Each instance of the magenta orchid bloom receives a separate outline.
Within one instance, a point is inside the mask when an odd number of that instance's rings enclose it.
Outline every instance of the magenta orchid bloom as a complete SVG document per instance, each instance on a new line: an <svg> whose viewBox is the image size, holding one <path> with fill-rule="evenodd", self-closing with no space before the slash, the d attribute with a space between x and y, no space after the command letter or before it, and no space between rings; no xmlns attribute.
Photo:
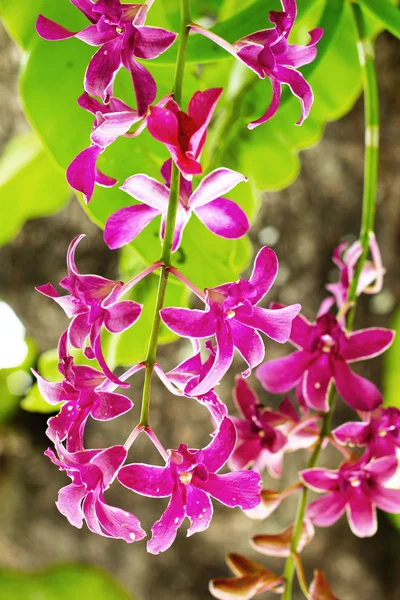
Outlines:
<svg viewBox="0 0 400 600"><path fill-rule="evenodd" d="M52 405L63 404L59 413L48 420L47 436L55 443L57 438L62 442L66 437L66 446L68 451L73 452L83 449L83 437L85 425L89 416L97 420L104 421L111 420L129 411L133 405L132 401L127 397L110 391L118 387L114 384L109 384L105 374L89 366L75 365L73 359L68 353L67 331L60 338L58 353L59 357L58 371L63 375L63 382L49 382L34 371L40 393L47 402ZM103 387L107 382L107 388Z"/></svg>
<svg viewBox="0 0 400 600"><path fill-rule="evenodd" d="M217 347L213 368L209 372L189 394L194 396L206 393L218 383L231 365L236 347L250 368L243 373L244 378L250 375L251 370L263 360L265 352L264 344L257 330L261 331L276 342L283 343L288 340L293 320L300 310L299 303L281 309L269 310L257 306L270 289L277 275L278 263L276 255L271 249L263 247L256 257L252 274L249 281L243 279L206 290L205 302L207 306L205 311L177 308L166 308L161 311L162 320L173 332L181 336L198 339L215 335Z"/></svg>
<svg viewBox="0 0 400 600"><path fill-rule="evenodd" d="M310 323L300 315L294 320L289 341L300 350L291 355L266 362L257 369L257 376L266 390L273 393L284 393L301 383L301 395L308 406L317 411L328 411L328 395L330 384L334 382L339 393L347 404L355 410L372 411L382 402L382 395L375 385L368 380L352 372L347 364L353 362L378 356L390 346L394 337L394 331L381 328L371 328L347 334L332 313L325 313L318 318L315 324Z"/></svg>
<svg viewBox="0 0 400 600"><path fill-rule="evenodd" d="M68 329L69 343L75 348L79 348L83 350L87 358L92 359L96 358L107 377L114 383L123 387L129 387L129 385L119 380L110 370L106 363L102 353L100 338L101 330L103 326L111 333L121 333L134 324L141 314L142 306L132 301L117 301L124 287L123 282L110 280L96 275L88 275L79 273L76 266L74 257L77 245L84 236L80 234L70 244L67 255L68 276L60 282L60 286L69 291L70 295L60 296L55 288L50 283L35 288L40 292L58 303L72 320ZM86 346L86 341L89 337L89 347Z"/></svg>
<svg viewBox="0 0 400 600"><path fill-rule="evenodd" d="M131 126L140 119L137 112L117 98L111 97L108 105L104 105L89 96L86 92L77 100L80 106L95 115L95 121L91 136L92 145L84 150L72 161L67 170L67 180L72 187L83 194L87 203L91 200L94 190L95 183L107 187L111 187L116 184L117 180L107 176L100 172L96 166L97 160L106 147L113 143L117 138L127 133Z"/></svg>
<svg viewBox="0 0 400 600"><path fill-rule="evenodd" d="M379 458L381 457L395 455L400 448L400 410L394 407L379 408L369 415L369 421L351 422L345 423L337 428L332 432L336 440L341 444L349 444L357 446L366 446L368 456Z"/></svg>
<svg viewBox="0 0 400 600"><path fill-rule="evenodd" d="M189 180L195 175L202 174L202 169L199 160L206 138L208 126L223 88L214 88L202 92L197 90L190 101L187 114L181 111L177 103L171 98L164 107L156 106L151 107L147 122L147 126L151 135L166 146L174 162L184 177Z"/></svg>
<svg viewBox="0 0 400 600"><path fill-rule="evenodd" d="M100 47L89 63L84 80L85 89L90 95L99 97L108 104L112 91L112 86L116 75L122 65L130 72L136 96L138 113L143 116L156 97L157 89L153 76L135 59L154 59L167 50L176 39L176 34L161 28L144 26L148 8L146 4L121 4L120 0L99 0L95 2L88 0L70 0L89 20L92 24L80 32L72 32L39 14L36 25L37 31L42 38L52 41L75 37L90 45Z"/></svg>
<svg viewBox="0 0 400 600"><path fill-rule="evenodd" d="M213 512L210 496L229 507L240 507L244 510L256 507L260 503L261 479L257 473L250 471L222 474L216 474L227 462L234 449L236 441L236 433L234 425L228 418L224 418L210 445L201 450L188 449L187 445L181 444L178 449L169 451L169 460L165 467L136 464L127 465L120 470L118 479L126 487L144 496L157 497L171 497L169 504L161 519L152 526L153 535L147 546L149 553L156 554L165 551L172 545L178 530L187 515L190 521L189 536L208 528Z"/></svg>
<svg viewBox="0 0 400 600"><path fill-rule="evenodd" d="M238 377L234 394L235 401L243 418L231 417L237 431L239 443L230 460L231 469L242 469L251 465L254 471L261 473L267 468L271 476L278 478L282 476L284 453L304 448L309 448L318 440L319 430L314 421L307 418L301 421L287 397L281 404L276 413L260 404L258 397L244 379Z"/></svg>
<svg viewBox="0 0 400 600"><path fill-rule="evenodd" d="M346 509L350 527L353 533L359 537L370 537L377 532L376 507L388 513L400 513L400 490L386 488L382 484L389 480L396 472L398 468L398 462L395 456L381 458L369 463L362 459L356 463L345 462L337 471L319 468L309 469L300 473L305 484L312 489L319 492L326 492L322 497L312 502L307 508L307 515L315 525L323 527L331 526L342 516Z"/></svg>
<svg viewBox="0 0 400 600"><path fill-rule="evenodd" d="M313 102L313 93L311 88L297 68L312 62L315 58L317 53L316 45L323 35L323 30L319 27L309 32L311 40L307 46L288 44L288 38L297 16L296 0L281 0L284 12L270 11L269 19L276 27L258 31L239 40L232 45L227 42L211 31L196 25L190 26L193 30L209 38L225 49L252 70L262 79L269 78L272 86L272 102L263 116L249 124L249 129L253 129L273 117L279 108L282 91L282 84L288 85L294 95L299 98L302 109L301 119L296 123L300 126L308 116Z"/></svg>
<svg viewBox="0 0 400 600"><path fill-rule="evenodd" d="M207 175L193 193L191 183L181 178L179 202L172 251L176 251L181 243L183 231L193 212L207 228L215 234L228 239L237 239L246 234L250 226L246 214L237 204L221 196L232 189L239 183L246 181L245 177L239 173L225 168L220 168ZM112 249L118 248L130 242L155 218L162 215L160 236L163 240L170 194L171 168L172 161L168 160L162 167L161 173L166 181L165 185L144 174L135 175L127 179L121 188L134 198L143 203L120 209L109 218L106 224L104 236L107 245Z"/></svg>
<svg viewBox="0 0 400 600"><path fill-rule="evenodd" d="M66 471L68 476L72 479L72 483L59 491L58 500L56 504L59 510L74 527L81 528L84 518L89 529L93 532L106 537L122 539L129 543L142 539L146 534L141 527L138 518L124 510L105 504L104 493L115 479L127 456L127 452L123 446L115 446L101 450L84 450L70 454L62 445L60 441L56 439L57 458L50 447L45 453L56 466Z"/></svg>
<svg viewBox="0 0 400 600"><path fill-rule="evenodd" d="M333 261L340 270L339 282L325 285L326 289L332 293L339 309L348 301L348 296L351 282L353 279L357 263L362 253L362 249L359 240L348 247L348 242L343 242L336 247L333 254ZM366 261L361 271L357 287L357 297L363 293L372 294L380 292L383 286L383 278L385 271L383 266L379 247L374 234L370 234L370 248L373 261Z"/></svg>

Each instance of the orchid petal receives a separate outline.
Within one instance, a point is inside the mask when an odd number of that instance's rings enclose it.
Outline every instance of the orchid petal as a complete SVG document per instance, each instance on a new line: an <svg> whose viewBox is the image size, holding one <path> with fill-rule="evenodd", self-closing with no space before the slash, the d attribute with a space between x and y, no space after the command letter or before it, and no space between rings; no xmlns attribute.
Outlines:
<svg viewBox="0 0 400 600"><path fill-rule="evenodd" d="M202 338L211 337L216 332L217 322L213 314L209 311L204 311L174 307L161 309L160 313L162 320L169 329L180 336L192 338Z"/></svg>
<svg viewBox="0 0 400 600"><path fill-rule="evenodd" d="M234 319L232 319L230 325L233 337L234 346L237 348L243 358L247 363L249 367L246 371L242 373L242 377L247 377L251 374L251 370L260 364L264 358L265 354L265 349L263 341L257 331L252 328L242 324Z"/></svg>
<svg viewBox="0 0 400 600"><path fill-rule="evenodd" d="M323 352L309 367L305 374L303 381L303 394L307 404L311 408L317 411L327 412L329 409L328 397L329 389L332 378L332 371L329 354Z"/></svg>
<svg viewBox="0 0 400 600"><path fill-rule="evenodd" d="M249 316L244 315L240 310L236 311L236 319L244 324L259 330L275 341L282 343L288 341L290 335L292 322L295 317L299 312L301 308L300 304L295 304L279 309L266 309L255 306L253 309L253 314Z"/></svg>
<svg viewBox="0 0 400 600"><path fill-rule="evenodd" d="M248 510L256 507L260 503L261 483L261 479L259 474L252 471L238 471L236 472L219 475L210 473L207 481L202 480L196 476L193 477L193 484L225 505L232 508L238 506L244 510Z"/></svg>
<svg viewBox="0 0 400 600"><path fill-rule="evenodd" d="M249 123L248 129L252 130L259 125L264 123L271 119L275 115L279 108L281 100L282 91L282 87L280 82L274 76L270 75L269 76L272 88L272 99L270 104L265 113L259 118Z"/></svg>
<svg viewBox="0 0 400 600"><path fill-rule="evenodd" d="M378 485L369 492L369 496L373 504L374 504L380 509L386 512L394 514L400 513L400 490L396 489L386 488L382 486Z"/></svg>
<svg viewBox="0 0 400 600"><path fill-rule="evenodd" d="M75 486L73 483L60 489L58 496L58 500L56 503L58 509L68 520L72 525L78 528L82 528L83 514L82 508L81 506L83 498L85 497L86 491L84 486Z"/></svg>
<svg viewBox="0 0 400 600"><path fill-rule="evenodd" d="M157 497L167 497L172 494L174 483L172 478L170 469L166 467L161 467L143 464L131 464L123 467L119 472L118 479L122 485L144 496Z"/></svg>
<svg viewBox="0 0 400 600"><path fill-rule="evenodd" d="M268 361L261 365L257 370L256 375L265 389L273 393L281 393L286 392L293 388L299 382L312 361L314 356L305 351L298 351L288 356Z"/></svg>
<svg viewBox="0 0 400 600"><path fill-rule="evenodd" d="M152 59L156 58L166 51L174 42L177 36L178 35L163 28L146 26L144 27L138 27L134 39L134 55L139 58L148 59Z"/></svg>
<svg viewBox="0 0 400 600"><path fill-rule="evenodd" d="M343 360L335 360L333 367L335 384L339 393L347 404L356 410L371 411L378 407L382 401L382 395L376 386L368 380L352 372Z"/></svg>
<svg viewBox="0 0 400 600"><path fill-rule="evenodd" d="M106 421L111 420L129 411L134 406L131 400L125 396L119 394L107 392L97 392L97 400L94 404L90 413L93 418L97 420Z"/></svg>
<svg viewBox="0 0 400 600"><path fill-rule="evenodd" d="M203 531L208 528L213 514L213 507L208 495L199 489L193 486L188 486L187 491L187 502L186 515L190 520L191 524L187 534L188 537L196 533Z"/></svg>
<svg viewBox="0 0 400 600"><path fill-rule="evenodd" d="M339 476L336 471L332 471L328 469L318 468L314 468L303 470L300 474L302 479L306 484L309 487L316 491L332 491L338 488L338 482Z"/></svg>
<svg viewBox="0 0 400 600"><path fill-rule="evenodd" d="M129 543L143 539L146 535L146 533L141 527L138 518L130 513L119 508L107 505L100 496L95 503L95 512L99 523L105 532L111 537L117 539L122 539Z"/></svg>
<svg viewBox="0 0 400 600"><path fill-rule="evenodd" d="M293 94L299 98L302 108L302 114L300 120L295 124L301 125L308 116L313 102L313 93L311 87L301 74L293 69L291 69L281 66L277 66L274 73L280 83L285 83L289 86Z"/></svg>
<svg viewBox="0 0 400 600"><path fill-rule="evenodd" d="M230 169L224 168L220 168L213 171L205 177L202 180L199 185L190 197L190 207L193 209L201 207L219 198L229 192L237 185L242 182L247 181L246 177L239 173Z"/></svg>
<svg viewBox="0 0 400 600"><path fill-rule="evenodd" d="M248 219L245 213L236 203L224 198L219 198L193 210L200 220L210 231L219 236L229 239L237 239L244 236L247 232L250 226Z"/></svg>
<svg viewBox="0 0 400 600"><path fill-rule="evenodd" d="M273 250L267 247L263 247L258 253L255 259L253 269L249 281L252 285L254 289L254 296L252 296L252 303L257 304L266 295L271 288L276 278L278 271L278 262L276 254Z"/></svg>
<svg viewBox="0 0 400 600"><path fill-rule="evenodd" d="M122 51L122 60L126 69L130 72L137 102L137 110L140 117L146 114L149 107L154 101L156 99L157 91L157 85L152 75L145 67L135 60L134 55L130 50L130 46Z"/></svg>
<svg viewBox="0 0 400 600"><path fill-rule="evenodd" d="M104 319L104 327L111 333L121 333L133 325L141 315L142 310L142 306L136 302L125 300L127 301L120 301L108 306L105 312Z"/></svg>
<svg viewBox="0 0 400 600"><path fill-rule="evenodd" d="M352 487L350 491L349 503L347 509L347 514L350 527L353 533L357 536L362 538L373 536L377 530L377 525L376 510L369 497L363 490L361 486L356 487Z"/></svg>
<svg viewBox="0 0 400 600"><path fill-rule="evenodd" d="M216 473L225 465L233 452L236 444L237 436L235 426L229 418L225 417L221 422L220 426L213 439L207 447L202 450L203 455L202 462L210 473Z"/></svg>
<svg viewBox="0 0 400 600"><path fill-rule="evenodd" d="M44 16L40 14L39 15L36 21L36 30L40 37L46 40L51 41L55 41L67 39L75 36L77 32L72 32Z"/></svg>
<svg viewBox="0 0 400 600"><path fill-rule="evenodd" d="M172 544L176 538L177 532L185 517L185 511L184 507L187 499L182 497L182 492L186 493L185 489L181 486L176 486L173 491L170 501L166 510L158 521L152 526L152 537L147 546L148 552L152 554L158 554L168 549Z"/></svg>
<svg viewBox="0 0 400 600"><path fill-rule="evenodd" d="M253 417L256 413L256 408L260 403L256 393L244 379L239 376L236 381L236 386L234 390L234 398L237 406L245 419L251 421Z"/></svg>
<svg viewBox="0 0 400 600"><path fill-rule="evenodd" d="M343 349L341 349L341 357L347 362L352 362L364 359L374 358L384 352L392 343L394 338L395 332L384 328L370 328L351 333L347 339Z"/></svg>
<svg viewBox="0 0 400 600"><path fill-rule="evenodd" d="M96 175L96 162L99 156L104 150L101 146L93 145L84 150L72 161L67 170L67 179L72 188L84 194L87 203L91 200L94 190Z"/></svg>
<svg viewBox="0 0 400 600"><path fill-rule="evenodd" d="M121 66L121 56L122 40L119 35L117 38L103 45L94 55L91 60L86 71L84 85L85 89L90 95L100 97L104 102L108 102L111 92L111 88L117 72Z"/></svg>
<svg viewBox="0 0 400 600"><path fill-rule="evenodd" d="M151 208L146 205L135 205L120 209L110 216L106 223L104 233L104 239L109 248L116 249L121 247L127 244L137 237L152 220L161 214L159 210Z"/></svg>
<svg viewBox="0 0 400 600"><path fill-rule="evenodd" d="M334 523L344 514L346 507L346 497L339 492L331 492L326 494L309 504L307 508L307 515L315 525L323 527L331 526Z"/></svg>

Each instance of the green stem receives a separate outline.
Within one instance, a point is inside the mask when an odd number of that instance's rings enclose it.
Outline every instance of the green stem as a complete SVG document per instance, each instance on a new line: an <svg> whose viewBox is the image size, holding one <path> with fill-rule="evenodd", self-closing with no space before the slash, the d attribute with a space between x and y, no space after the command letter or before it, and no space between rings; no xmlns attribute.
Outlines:
<svg viewBox="0 0 400 600"><path fill-rule="evenodd" d="M347 327L350 331L353 327L358 282L369 251L370 236L374 230L376 203L379 153L379 101L377 81L374 60L374 51L373 44L368 35L363 13L359 5L351 3L351 9L354 17L354 21L357 34L357 43L362 73L365 110L365 151L363 205L360 238L362 253L357 263L355 273L350 287L348 300L351 307L347 316Z"/></svg>
<svg viewBox="0 0 400 600"><path fill-rule="evenodd" d="M169 201L161 259L163 265L161 269L152 327L149 342L146 360L145 380L143 389L140 425L148 428L149 422L149 414L151 391L151 380L157 353L158 342L161 319L160 314L164 301L168 278L168 268L171 262L173 241L176 221L176 217L179 201L180 173L174 162L172 168ZM173 89L174 98L179 106L182 102L182 94L184 71L186 59L187 45L189 31L188 26L191 22L190 13L190 0L180 0L181 14L181 21L178 52Z"/></svg>
<svg viewBox="0 0 400 600"><path fill-rule="evenodd" d="M357 298L357 288L360 275L369 251L370 236L374 230L378 165L379 129L379 104L377 82L374 61L373 45L367 34L364 17L359 5L351 3L357 35L357 42L362 72L365 109L365 160L363 205L360 238L362 253L357 263L355 274L350 287L348 302L351 307L347 316L347 330L352 329ZM295 558L305 516L308 496L308 489L304 487L299 503L294 528L291 550L291 554L287 560L284 572L286 582L282 600L292 600L293 579L295 568ZM332 416L334 408L334 401L335 387L331 385L329 396L329 410L324 417L318 441L306 467L313 468L317 463L324 439L330 434Z"/></svg>
<svg viewBox="0 0 400 600"><path fill-rule="evenodd" d="M304 521L308 497L308 488L304 486L299 502L294 527L291 548L291 554L287 559L283 576L285 579L285 588L282 596L282 600L291 600L292 596L293 578L295 570L295 559ZM335 388L331 385L328 398L329 410L324 416L319 438L306 467L307 469L315 467L319 457L324 439L330 434L332 414L334 410Z"/></svg>

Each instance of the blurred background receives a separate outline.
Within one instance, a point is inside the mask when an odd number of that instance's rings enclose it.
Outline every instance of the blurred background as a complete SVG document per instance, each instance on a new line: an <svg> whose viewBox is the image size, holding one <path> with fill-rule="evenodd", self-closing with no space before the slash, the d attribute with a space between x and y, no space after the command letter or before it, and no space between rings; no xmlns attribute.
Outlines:
<svg viewBox="0 0 400 600"><path fill-rule="evenodd" d="M157 557L146 554L145 541L129 545L71 527L55 506L58 489L69 482L42 454L49 444L44 434L48 415L24 411L19 405L21 390L28 382L14 377L16 365L35 361L35 355L54 348L67 322L60 309L35 291L33 287L50 281L55 284L65 275L65 252L71 239L82 232L88 234L76 257L80 271L118 279L116 254L107 250L100 230L90 221L71 194L71 200L53 216L26 221L15 238L0 249L0 367L8 404L0 409L0 567L15 570L38 570L59 563L91 564L106 570L137 600L201 600L209 598L208 579L229 574L223 556L232 550L250 556L279 572L283 561L257 555L250 549L247 539L257 533L276 532L291 523L297 498L290 499L265 522L251 521L237 509L231 510L215 503L213 523L206 532L186 539L184 526L171 550ZM324 295L324 283L337 276L330 259L333 249L343 238L353 242L358 234L361 208L363 167L363 101L358 101L350 113L339 121L328 124L321 143L301 154L302 169L296 181L284 191L263 194L261 210L250 233L256 250L263 245L274 247L280 262L279 278L268 299L284 303L301 302L304 314L313 319ZM380 89L382 126L377 234L387 272L383 291L377 297L362 297L357 315L357 327L390 326L400 298L399 258L400 254L400 157L400 99L398 88L399 43L387 33L377 39L376 55ZM344 518L328 530L322 529L303 554L309 577L316 566L323 568L340 600L398 600L400 596L400 537L395 525L380 514L378 535L363 541L352 535ZM208 443L209 417L201 407L173 397L155 380L150 424L156 429L162 422L161 438L167 448L184 441L195 448ZM20 59L19 51L0 25L0 152L14 135L28 130L18 99L17 76ZM166 502L133 496L116 483L107 498L138 515L146 529L160 516ZM88 432L88 446L101 448L127 438L136 412L110 423L91 423ZM284 481L276 483L265 476L266 487L290 485L308 458L302 453L286 457ZM188 351L185 344L175 343L159 352L165 369L174 367ZM383 364L380 357L361 365L360 372L382 385ZM149 461L152 449L143 439L135 447L134 462ZM232 376L224 381L220 394L232 410ZM288 349L267 341L267 358L283 355ZM130 390L138 411L141 381L137 376ZM86 593L83 587L75 590L76 599L98 597L92 588ZM352 415L341 402L335 418L338 423ZM322 462L335 468L338 454L327 452ZM260 401L275 407L277 400L260 391ZM24 333L37 350L26 349ZM1 209L1 222L7 220L7 212ZM231 372L241 370L238 360Z"/></svg>

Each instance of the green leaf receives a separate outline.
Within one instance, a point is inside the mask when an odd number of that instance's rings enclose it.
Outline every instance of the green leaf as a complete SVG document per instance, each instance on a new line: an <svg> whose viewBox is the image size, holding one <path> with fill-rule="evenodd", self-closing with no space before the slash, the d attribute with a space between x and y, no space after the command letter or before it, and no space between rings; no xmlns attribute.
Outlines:
<svg viewBox="0 0 400 600"><path fill-rule="evenodd" d="M14 238L26 220L50 214L60 209L67 199L70 193L65 179L65 175L55 164L44 149L37 137L32 131L14 138L7 146L0 160L0 212L8 217L2 219L2 225L0 229L0 246L6 244Z"/></svg>
<svg viewBox="0 0 400 600"><path fill-rule="evenodd" d="M365 7L370 14L377 18L380 23L397 38L400 38L400 11L396 5L395 7L390 0L360 0L360 4Z"/></svg>
<svg viewBox="0 0 400 600"><path fill-rule="evenodd" d="M396 335L393 343L387 351L384 356L383 384L384 398L384 402L385 406L394 406L400 409L400 309L397 309L390 327L396 332Z"/></svg>
<svg viewBox="0 0 400 600"><path fill-rule="evenodd" d="M20 399L26 392L26 390L29 386L32 379L30 369L34 363L37 351L34 342L27 337L25 341L27 348L27 353L25 358L21 364L15 367L0 369L0 423L6 421L12 417L16 412L20 403Z"/></svg>
<svg viewBox="0 0 400 600"><path fill-rule="evenodd" d="M105 572L96 567L80 565L67 564L59 565L43 571L27 573L19 571L0 570L0 593L2 600L55 600L74 600L79 597L88 600L133 600L131 596L112 578Z"/></svg>

